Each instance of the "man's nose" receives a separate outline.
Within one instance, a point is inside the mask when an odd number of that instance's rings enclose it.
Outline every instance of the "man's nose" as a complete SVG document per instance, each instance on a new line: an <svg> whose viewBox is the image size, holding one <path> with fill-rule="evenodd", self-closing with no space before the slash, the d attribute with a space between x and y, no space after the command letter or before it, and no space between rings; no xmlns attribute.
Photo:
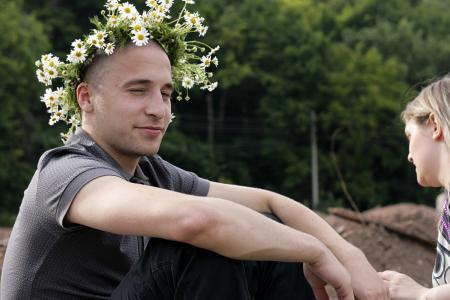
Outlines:
<svg viewBox="0 0 450 300"><path fill-rule="evenodd" d="M165 108L166 104L164 103L162 95L159 93L154 93L147 102L146 104L145 111L147 115L150 115L159 118L163 118L165 115L166 110Z"/></svg>

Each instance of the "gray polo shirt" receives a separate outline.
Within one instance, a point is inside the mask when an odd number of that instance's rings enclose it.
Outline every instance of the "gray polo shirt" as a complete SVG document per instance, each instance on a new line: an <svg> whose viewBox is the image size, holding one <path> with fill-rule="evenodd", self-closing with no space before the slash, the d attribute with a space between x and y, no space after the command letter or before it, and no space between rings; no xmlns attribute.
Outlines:
<svg viewBox="0 0 450 300"><path fill-rule="evenodd" d="M134 176L128 174L80 128L66 145L46 152L40 158L37 169L25 193L8 245L2 273L0 299L4 300L31 299L107 299L131 266L143 252L144 242L141 237L117 235L78 225L67 226L62 222L74 197L85 184L100 176L117 176L127 180L193 195L206 196L210 183L190 172L185 171L170 164L157 155L142 158Z"/></svg>

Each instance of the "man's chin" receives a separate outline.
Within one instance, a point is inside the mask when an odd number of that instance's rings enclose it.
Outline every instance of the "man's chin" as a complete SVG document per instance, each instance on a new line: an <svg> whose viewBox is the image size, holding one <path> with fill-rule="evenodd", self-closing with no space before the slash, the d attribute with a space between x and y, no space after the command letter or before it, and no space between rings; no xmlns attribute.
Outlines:
<svg viewBox="0 0 450 300"><path fill-rule="evenodd" d="M153 148L143 149L142 153L141 151L141 156L151 156L157 154L159 151L159 147L155 148L156 147L151 147Z"/></svg>

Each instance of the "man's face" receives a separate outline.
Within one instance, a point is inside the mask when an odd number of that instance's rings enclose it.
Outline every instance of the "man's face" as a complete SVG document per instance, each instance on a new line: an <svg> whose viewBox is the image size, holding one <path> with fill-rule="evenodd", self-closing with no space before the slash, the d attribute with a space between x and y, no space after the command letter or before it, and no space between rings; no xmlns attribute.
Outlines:
<svg viewBox="0 0 450 300"><path fill-rule="evenodd" d="M96 141L111 154L115 155L134 157L154 154L158 152L163 136L171 120L171 96L172 92L171 65L165 52L156 43L152 43L147 46L141 47L129 46L115 52L112 56L104 58L98 64L93 66L99 68L100 72L95 72L88 84L93 106L92 111L86 114L86 125L91 128L90 132Z"/></svg>

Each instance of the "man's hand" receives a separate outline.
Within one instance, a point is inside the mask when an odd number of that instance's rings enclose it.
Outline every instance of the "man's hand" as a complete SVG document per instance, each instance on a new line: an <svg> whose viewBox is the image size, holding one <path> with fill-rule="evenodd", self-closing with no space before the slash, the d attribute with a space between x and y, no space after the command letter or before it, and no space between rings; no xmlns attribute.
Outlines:
<svg viewBox="0 0 450 300"><path fill-rule="evenodd" d="M326 249L316 262L308 263L304 263L304 273L306 278L313 290L314 294L316 300L328 300L329 298L325 288L325 284L330 284L335 290L339 300L355 300L351 286L351 281L349 273L346 270L328 249Z"/></svg>
<svg viewBox="0 0 450 300"><path fill-rule="evenodd" d="M403 274L393 271L385 271L379 273L380 276L384 281L389 290L390 295L392 300L418 300L425 299L428 289L420 285L407 275Z"/></svg>
<svg viewBox="0 0 450 300"><path fill-rule="evenodd" d="M348 253L344 257L340 259L344 266L351 275L352 285L355 296L358 300L389 300L389 290L378 275L374 268L370 264L361 250L355 248Z"/></svg>

